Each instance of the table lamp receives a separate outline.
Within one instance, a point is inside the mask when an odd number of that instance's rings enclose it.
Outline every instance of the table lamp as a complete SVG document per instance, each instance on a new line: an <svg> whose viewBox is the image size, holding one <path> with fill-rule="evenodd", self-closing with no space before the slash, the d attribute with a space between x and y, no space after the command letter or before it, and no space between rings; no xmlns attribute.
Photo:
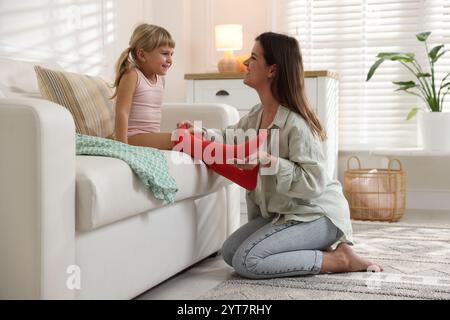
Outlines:
<svg viewBox="0 0 450 320"><path fill-rule="evenodd" d="M218 69L220 73L239 72L239 62L233 54L233 50L241 50L242 48L243 38L242 25L234 24L226 24L222 25L215 25L215 41L217 51L224 51L223 57L219 60L218 65Z"/></svg>

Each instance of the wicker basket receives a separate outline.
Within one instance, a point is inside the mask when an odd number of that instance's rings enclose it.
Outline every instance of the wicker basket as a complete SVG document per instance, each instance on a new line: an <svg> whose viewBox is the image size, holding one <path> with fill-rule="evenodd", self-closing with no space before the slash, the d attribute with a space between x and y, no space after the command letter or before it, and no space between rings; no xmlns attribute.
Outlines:
<svg viewBox="0 0 450 320"><path fill-rule="evenodd" d="M353 219L359 220L386 221L394 222L399 220L403 216L405 209L405 194L406 174L402 169L402 163L397 159L390 159L387 169L369 169L361 168L361 163L358 157L353 156L348 159L347 164L347 169L344 174L344 194L349 204L351 217ZM350 162L354 158L358 164L358 169L350 169ZM399 169L392 169L392 165L395 161L399 164Z"/></svg>

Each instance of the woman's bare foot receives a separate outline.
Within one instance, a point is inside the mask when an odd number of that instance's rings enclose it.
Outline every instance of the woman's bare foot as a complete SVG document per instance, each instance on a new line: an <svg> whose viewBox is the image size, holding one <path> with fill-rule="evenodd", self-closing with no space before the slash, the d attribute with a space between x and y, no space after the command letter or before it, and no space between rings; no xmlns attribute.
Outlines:
<svg viewBox="0 0 450 320"><path fill-rule="evenodd" d="M331 252L327 251L323 252L323 260L322 264L321 273L349 272L366 271L379 272L383 271L382 267L374 263L367 259L361 257L357 255L349 245L345 243L340 243L335 250Z"/></svg>
<svg viewBox="0 0 450 320"><path fill-rule="evenodd" d="M351 272L360 271L367 271L369 267L370 271L375 270L374 272L379 272L383 271L383 268L369 260L361 257L357 255L355 251L346 243L340 243L337 247L335 251L342 253L349 261L350 270Z"/></svg>

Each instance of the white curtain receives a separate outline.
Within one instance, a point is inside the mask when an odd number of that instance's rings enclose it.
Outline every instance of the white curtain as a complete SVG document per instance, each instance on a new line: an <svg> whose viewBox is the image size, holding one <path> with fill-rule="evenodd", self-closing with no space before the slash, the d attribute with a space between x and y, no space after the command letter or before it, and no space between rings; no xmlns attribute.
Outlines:
<svg viewBox="0 0 450 320"><path fill-rule="evenodd" d="M391 82L415 80L413 76L398 63L389 61L383 63L369 82L365 82L367 73L379 52L416 52L424 68L429 69L423 43L416 40L415 34L426 31L432 31L429 41L429 49L439 44L446 44L446 50L450 50L450 0L273 0L275 30L296 36L301 45L306 70L328 70L337 71L341 77L339 89L340 93L339 110L339 138L341 150L414 147L417 145L416 132L416 119L406 122L406 116L411 107L420 106L420 100L414 96L403 93L393 92L397 87ZM440 59L436 67L438 84L443 76L450 71L450 51ZM446 110L450 111L448 98Z"/></svg>

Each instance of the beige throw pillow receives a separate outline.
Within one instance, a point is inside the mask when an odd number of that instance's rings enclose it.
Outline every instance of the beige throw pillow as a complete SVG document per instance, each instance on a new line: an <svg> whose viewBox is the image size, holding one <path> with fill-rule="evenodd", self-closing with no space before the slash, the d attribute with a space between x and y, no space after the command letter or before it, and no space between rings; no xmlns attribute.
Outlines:
<svg viewBox="0 0 450 320"><path fill-rule="evenodd" d="M108 85L102 78L68 72L56 71L44 68L39 66L35 66L39 89L44 98L63 106L69 110L73 117L75 124L77 133L94 136L103 137L108 137L112 136L114 129L114 103L110 98L113 93L111 89Z"/></svg>

